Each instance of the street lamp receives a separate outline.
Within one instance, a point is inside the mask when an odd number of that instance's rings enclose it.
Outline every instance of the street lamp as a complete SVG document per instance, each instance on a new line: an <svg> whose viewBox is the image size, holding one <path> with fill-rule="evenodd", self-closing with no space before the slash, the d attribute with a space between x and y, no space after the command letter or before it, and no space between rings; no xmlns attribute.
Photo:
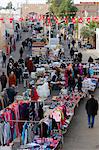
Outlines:
<svg viewBox="0 0 99 150"><path fill-rule="evenodd" d="M49 48L51 48L51 27L49 22ZM50 14L50 0L48 1L49 3L49 19L51 15Z"/></svg>

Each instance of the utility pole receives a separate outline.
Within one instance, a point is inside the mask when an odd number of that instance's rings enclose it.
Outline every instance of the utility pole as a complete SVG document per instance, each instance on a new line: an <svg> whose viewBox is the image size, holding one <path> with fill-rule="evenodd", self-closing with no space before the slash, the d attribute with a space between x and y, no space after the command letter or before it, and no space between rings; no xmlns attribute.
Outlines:
<svg viewBox="0 0 99 150"><path fill-rule="evenodd" d="M51 46L51 27L49 23L49 49ZM50 18L50 13L49 16Z"/></svg>
<svg viewBox="0 0 99 150"><path fill-rule="evenodd" d="M28 4L28 0L26 0L26 4Z"/></svg>
<svg viewBox="0 0 99 150"><path fill-rule="evenodd" d="M99 14L99 2L97 2L97 17Z"/></svg>
<svg viewBox="0 0 99 150"><path fill-rule="evenodd" d="M51 26L49 22L49 48L51 48ZM49 1L49 19L51 17L50 12L50 0Z"/></svg>

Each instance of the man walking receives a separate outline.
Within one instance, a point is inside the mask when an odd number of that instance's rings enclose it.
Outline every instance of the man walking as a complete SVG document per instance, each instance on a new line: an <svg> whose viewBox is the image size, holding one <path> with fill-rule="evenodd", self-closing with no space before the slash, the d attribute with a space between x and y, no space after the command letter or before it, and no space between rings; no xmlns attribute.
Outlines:
<svg viewBox="0 0 99 150"><path fill-rule="evenodd" d="M74 58L74 51L73 46L70 51L70 54L71 58L75 59Z"/></svg>
<svg viewBox="0 0 99 150"><path fill-rule="evenodd" d="M2 90L1 90L2 92L5 87L6 89L7 79L7 78L4 72L3 71L1 77L0 75L0 79Z"/></svg>
<svg viewBox="0 0 99 150"><path fill-rule="evenodd" d="M98 107L98 103L96 99L95 101L94 95L91 95L91 98L87 101L86 105L86 109L88 117L88 124L89 128L93 128L95 120L95 116L97 115Z"/></svg>
<svg viewBox="0 0 99 150"><path fill-rule="evenodd" d="M23 54L23 48L21 47L19 52L20 54L20 58L22 58Z"/></svg>
<svg viewBox="0 0 99 150"><path fill-rule="evenodd" d="M5 53L3 53L2 58L2 68L5 67L6 69L6 57Z"/></svg>

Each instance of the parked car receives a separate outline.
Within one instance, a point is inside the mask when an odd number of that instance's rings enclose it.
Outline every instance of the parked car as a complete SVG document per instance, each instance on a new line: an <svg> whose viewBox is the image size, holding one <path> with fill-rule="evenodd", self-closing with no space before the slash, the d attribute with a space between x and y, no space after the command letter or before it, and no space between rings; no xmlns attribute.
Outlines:
<svg viewBox="0 0 99 150"><path fill-rule="evenodd" d="M93 49L93 48L92 44L88 43L85 43L83 46L84 48L89 49Z"/></svg>

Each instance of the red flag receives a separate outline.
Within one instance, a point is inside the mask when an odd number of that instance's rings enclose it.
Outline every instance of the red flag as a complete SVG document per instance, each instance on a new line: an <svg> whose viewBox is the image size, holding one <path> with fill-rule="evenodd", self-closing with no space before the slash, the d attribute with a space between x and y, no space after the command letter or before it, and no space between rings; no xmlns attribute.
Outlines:
<svg viewBox="0 0 99 150"><path fill-rule="evenodd" d="M76 19L74 18L72 18L72 23L75 24L76 24Z"/></svg>
<svg viewBox="0 0 99 150"><path fill-rule="evenodd" d="M87 17L87 22L90 23L91 19L90 17Z"/></svg>
<svg viewBox="0 0 99 150"><path fill-rule="evenodd" d="M83 18L79 18L79 23L83 23Z"/></svg>

